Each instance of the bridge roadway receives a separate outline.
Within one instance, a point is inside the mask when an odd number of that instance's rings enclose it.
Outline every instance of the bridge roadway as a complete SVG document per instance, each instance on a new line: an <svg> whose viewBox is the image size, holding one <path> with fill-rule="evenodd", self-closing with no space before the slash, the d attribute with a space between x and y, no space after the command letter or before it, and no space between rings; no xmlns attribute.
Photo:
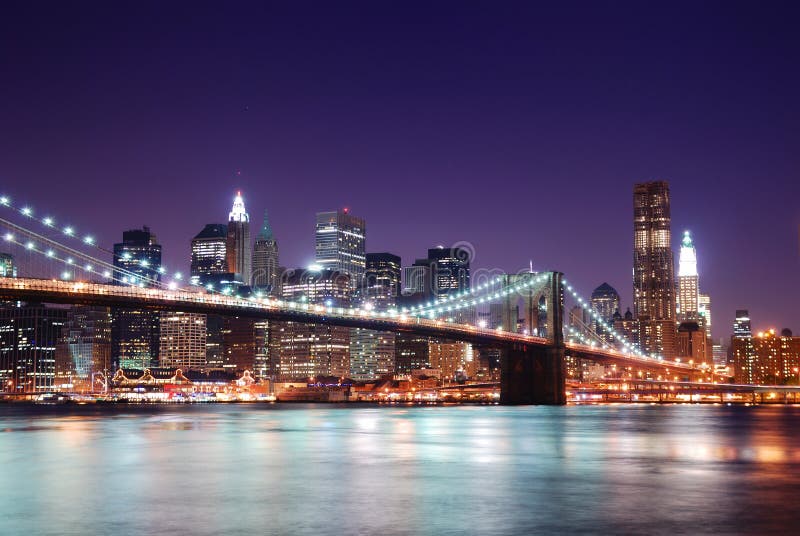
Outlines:
<svg viewBox="0 0 800 536"><path fill-rule="evenodd" d="M12 300L128 308L138 308L249 317L273 320L309 323L319 323L384 331L404 332L492 347L513 347L520 350L552 347L552 341L541 337L395 313L371 311L352 308L330 307L270 298L242 298L208 293L198 287L198 290L146 288L77 281L0 277L0 300ZM659 372L668 369L694 379L704 373L686 363L671 362L634 356L616 351L568 342L565 346L566 353L573 356L640 370Z"/></svg>

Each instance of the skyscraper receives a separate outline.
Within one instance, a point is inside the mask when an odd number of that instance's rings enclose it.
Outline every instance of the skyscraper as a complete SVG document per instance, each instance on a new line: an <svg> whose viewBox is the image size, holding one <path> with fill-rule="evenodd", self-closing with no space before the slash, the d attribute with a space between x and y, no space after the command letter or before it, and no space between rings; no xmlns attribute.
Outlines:
<svg viewBox="0 0 800 536"><path fill-rule="evenodd" d="M272 294L278 293L279 263L278 246L269 223L267 211L265 210L262 226L256 237L253 253L252 264L252 286L258 288L265 289Z"/></svg>
<svg viewBox="0 0 800 536"><path fill-rule="evenodd" d="M346 208L338 211L317 213L315 236L316 264L325 269L349 274L351 278L350 283L352 288L359 288L365 272L366 265L365 240L366 231L364 219L356 217L350 214Z"/></svg>
<svg viewBox="0 0 800 536"><path fill-rule="evenodd" d="M166 312L161 314L160 325L160 365L163 367L180 369L184 371L202 369L206 364L206 315L202 314L178 312Z"/></svg>
<svg viewBox="0 0 800 536"><path fill-rule="evenodd" d="M116 284L127 284L148 287L156 286L161 279L161 246L157 242L157 238L146 225L140 229L134 229L123 232L123 240L119 243L115 243L113 249L114 279Z"/></svg>
<svg viewBox="0 0 800 536"><path fill-rule="evenodd" d="M61 333L68 312L64 309L54 308L39 304L32 303L17 305L0 305L0 391L23 393L39 392L53 390L55 383L56 361L55 357L56 345Z"/></svg>
<svg viewBox="0 0 800 536"><path fill-rule="evenodd" d="M113 308L111 328L111 356L113 369L121 368L144 369L158 364L159 338L159 313L151 310L134 310ZM156 285L161 278L161 247L157 242L156 236L146 226L141 229L130 230L123 233L123 241L114 245L114 272L115 284L127 284L145 287Z"/></svg>
<svg viewBox="0 0 800 536"><path fill-rule="evenodd" d="M110 335L111 325L111 316L109 308L75 305L68 310L60 339L56 347L56 384L72 384L74 390L95 390L100 386L94 383L93 375L100 373L107 378L110 371L111 339Z"/></svg>
<svg viewBox="0 0 800 536"><path fill-rule="evenodd" d="M433 296L438 299L445 297L449 294L456 293L469 289L470 285L470 254L466 249L458 247L448 248L439 247L428 250L428 259L431 269L431 279Z"/></svg>
<svg viewBox="0 0 800 536"><path fill-rule="evenodd" d="M364 288L364 297L372 302L377 309L386 309L395 305L397 298L400 294L401 272L401 258L390 253L367 253L366 258L366 266Z"/></svg>
<svg viewBox="0 0 800 536"><path fill-rule="evenodd" d="M675 317L676 305L674 280L674 262L671 247L671 222L669 184L663 180L636 184L634 188L634 315L639 323L639 332L641 348L644 352L661 356L668 359L674 358L676 354L676 334Z"/></svg>
<svg viewBox="0 0 800 536"><path fill-rule="evenodd" d="M280 378L284 380L306 379L318 376L333 376L344 378L350 376L350 328L325 324L318 324L295 322L276 322L270 322L269 342L270 346L270 369L276 371ZM300 269L286 271L282 276L281 293L283 300L337 307L347 307L350 303L352 293L349 274L327 270L312 271Z"/></svg>
<svg viewBox="0 0 800 536"><path fill-rule="evenodd" d="M593 321L593 330L604 340L610 344L614 344L615 340L610 330L605 328L604 324L610 327L613 326L615 313L619 313L619 308L620 298L618 292L609 284L604 282L593 291L590 300L592 309L598 313L601 317Z"/></svg>
<svg viewBox="0 0 800 536"><path fill-rule="evenodd" d="M246 211L241 192L237 192L229 217L226 245L226 256L228 267L228 272L235 274L235 277L248 286L251 281L251 254L249 216Z"/></svg>
<svg viewBox="0 0 800 536"><path fill-rule="evenodd" d="M223 224L206 224L203 229L191 240L191 264L190 271L192 284L203 284L206 276L228 273L228 266L226 257L227 247L227 226Z"/></svg>
<svg viewBox="0 0 800 536"><path fill-rule="evenodd" d="M697 320L699 316L699 278L697 268L697 260L696 251L689 231L685 231L681 244L679 260L679 268L677 282L678 291L677 298L677 304L678 320L682 321Z"/></svg>
<svg viewBox="0 0 800 536"><path fill-rule="evenodd" d="M733 337L752 337L751 321L749 317L749 310L736 310L735 319L733 326Z"/></svg>

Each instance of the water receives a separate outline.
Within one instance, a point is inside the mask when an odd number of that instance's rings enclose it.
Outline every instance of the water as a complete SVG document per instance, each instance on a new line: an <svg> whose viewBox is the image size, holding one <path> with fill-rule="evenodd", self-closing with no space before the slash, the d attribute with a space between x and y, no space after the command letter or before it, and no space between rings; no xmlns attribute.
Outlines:
<svg viewBox="0 0 800 536"><path fill-rule="evenodd" d="M63 535L110 534L128 535L285 534L665 534L796 534L800 515L800 407L655 406L629 405L506 408L497 406L395 407L278 404L141 407L56 407L1 405L0 413L0 533Z"/></svg>

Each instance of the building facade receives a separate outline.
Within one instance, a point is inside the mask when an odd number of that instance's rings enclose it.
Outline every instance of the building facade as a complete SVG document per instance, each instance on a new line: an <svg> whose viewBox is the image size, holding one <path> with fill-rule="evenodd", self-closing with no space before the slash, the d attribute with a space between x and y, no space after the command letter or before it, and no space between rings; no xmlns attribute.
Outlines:
<svg viewBox="0 0 800 536"><path fill-rule="evenodd" d="M67 309L46 306L42 304L28 303L29 304L6 305L0 306L0 383L0 389L5 392L16 393L32 393L54 390L56 383L56 345L62 333L67 315Z"/></svg>
<svg viewBox="0 0 800 536"><path fill-rule="evenodd" d="M159 313L151 310L137 310L112 308L111 337L111 349L112 369L124 368L140 369L158 366L158 354L160 345L159 332L160 324ZM114 283L120 285L134 285L142 287L154 287L161 281L161 248L155 235L146 226L141 229L130 230L123 233L123 241L114 245Z"/></svg>
<svg viewBox="0 0 800 536"><path fill-rule="evenodd" d="M56 347L56 384L73 385L72 389L79 391L84 390L96 391L101 388L111 374L111 314L109 308L75 305L68 309L61 335Z"/></svg>
<svg viewBox="0 0 800 536"><path fill-rule="evenodd" d="M280 273L279 270L279 260L278 245L269 222L267 212L265 209L262 225L256 237L253 251L252 264L252 280L251 285L256 288L262 289L271 294L275 295L279 294L278 286Z"/></svg>
<svg viewBox="0 0 800 536"><path fill-rule="evenodd" d="M217 276L228 273L227 254L227 226L223 224L206 224L203 229L191 240L191 263L190 268L191 282L196 285L205 284L209 276Z"/></svg>
<svg viewBox="0 0 800 536"><path fill-rule="evenodd" d="M731 341L734 364L734 382L744 384L771 385L797 385L800 372L800 337L793 337L790 330L783 330L779 336L773 329L766 332L759 332L754 336L734 336Z"/></svg>
<svg viewBox="0 0 800 536"><path fill-rule="evenodd" d="M676 356L676 333L675 316L676 308L674 266L673 253L671 247L671 217L669 184L663 180L636 184L634 188L634 279L633 291L634 307L633 313L640 325L639 330L641 348L645 353L671 359Z"/></svg>
<svg viewBox="0 0 800 536"><path fill-rule="evenodd" d="M206 314L201 314L178 312L163 312L160 319L160 345L159 358L161 367L180 369L184 371L193 370L200 370L206 368L206 340L207 336L206 325Z"/></svg>
<svg viewBox="0 0 800 536"><path fill-rule="evenodd" d="M316 264L325 270L350 274L351 282L351 288L355 289L360 286L366 269L366 228L365 219L351 215L348 209L317 213L316 217L315 240L315 254Z"/></svg>
<svg viewBox="0 0 800 536"><path fill-rule="evenodd" d="M249 285L251 281L251 262L250 223L249 215L246 211L241 192L237 192L229 217L226 241L226 256L229 273L235 274L237 280Z"/></svg>

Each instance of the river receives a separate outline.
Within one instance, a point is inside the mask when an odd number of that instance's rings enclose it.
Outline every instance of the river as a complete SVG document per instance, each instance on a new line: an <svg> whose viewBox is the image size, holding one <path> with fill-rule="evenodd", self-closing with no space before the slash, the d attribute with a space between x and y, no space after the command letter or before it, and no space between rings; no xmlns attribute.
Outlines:
<svg viewBox="0 0 800 536"><path fill-rule="evenodd" d="M800 406L621 405L546 407L455 406L379 406L288 404L229 404L151 406L42 406L0 404L0 534L107 535L420 534L797 534L800 526Z"/></svg>

